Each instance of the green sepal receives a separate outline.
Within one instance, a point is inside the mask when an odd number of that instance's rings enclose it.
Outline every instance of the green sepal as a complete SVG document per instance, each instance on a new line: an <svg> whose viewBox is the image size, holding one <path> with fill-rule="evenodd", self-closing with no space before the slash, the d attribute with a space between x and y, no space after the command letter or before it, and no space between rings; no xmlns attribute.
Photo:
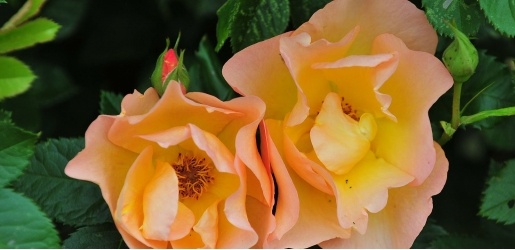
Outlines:
<svg viewBox="0 0 515 250"><path fill-rule="evenodd" d="M181 50L178 60L178 63L176 68L172 70L172 71L166 78L164 82L164 89L167 89L166 88L170 82L170 81L174 80L180 83L187 89L188 89L190 82L190 78L187 70L183 62L184 56L184 50Z"/></svg>
<svg viewBox="0 0 515 250"><path fill-rule="evenodd" d="M168 50L170 42L168 38L166 40L166 46L164 50L159 56L156 62L156 65L154 70L151 76L151 81L152 85L161 97L164 92L164 88L162 80L162 72L163 68L164 58L165 55Z"/></svg>

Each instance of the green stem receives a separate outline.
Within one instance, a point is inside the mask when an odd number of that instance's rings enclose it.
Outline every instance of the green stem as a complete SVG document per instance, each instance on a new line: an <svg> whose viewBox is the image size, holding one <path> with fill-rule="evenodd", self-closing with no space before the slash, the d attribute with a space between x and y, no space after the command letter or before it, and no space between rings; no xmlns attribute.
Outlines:
<svg viewBox="0 0 515 250"><path fill-rule="evenodd" d="M453 92L452 113L451 122L451 126L455 131L459 127L461 122L460 119L460 102L461 96L462 82L455 82L455 83L453 87ZM452 137L453 134L448 134L444 132L440 138L439 137L438 143L442 146L448 142Z"/></svg>

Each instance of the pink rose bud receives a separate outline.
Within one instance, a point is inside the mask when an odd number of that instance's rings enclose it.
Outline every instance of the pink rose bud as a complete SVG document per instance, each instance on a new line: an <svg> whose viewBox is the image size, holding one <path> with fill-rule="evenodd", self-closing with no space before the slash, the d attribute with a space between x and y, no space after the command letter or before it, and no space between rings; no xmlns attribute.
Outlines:
<svg viewBox="0 0 515 250"><path fill-rule="evenodd" d="M169 49L164 56L164 59L162 67L162 74L161 78L163 82L164 82L167 76L176 68L178 64L178 60L174 50L173 49Z"/></svg>

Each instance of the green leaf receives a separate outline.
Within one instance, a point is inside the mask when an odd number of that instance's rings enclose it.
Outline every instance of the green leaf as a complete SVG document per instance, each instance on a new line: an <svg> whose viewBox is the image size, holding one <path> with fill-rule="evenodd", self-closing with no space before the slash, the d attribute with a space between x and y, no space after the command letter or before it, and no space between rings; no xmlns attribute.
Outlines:
<svg viewBox="0 0 515 250"><path fill-rule="evenodd" d="M84 248L92 249L119 249L124 245L123 240L120 234L116 228L113 223L99 225L83 227L84 228L79 228L76 232L72 233L70 237L63 242L63 248L76 249L86 249Z"/></svg>
<svg viewBox="0 0 515 250"><path fill-rule="evenodd" d="M515 150L515 143L513 143L515 140L515 130L512 128L515 123L515 116L509 116L511 117L504 118L498 123L490 127L486 128L482 128L481 132L487 143L491 147L496 150L505 151L511 151ZM493 117L488 120L494 119Z"/></svg>
<svg viewBox="0 0 515 250"><path fill-rule="evenodd" d="M466 116L461 117L461 123L465 125L477 122L490 117L507 116L511 116L515 115L515 107L507 107L509 108L504 108L500 109L483 111L475 114L474 115Z"/></svg>
<svg viewBox="0 0 515 250"><path fill-rule="evenodd" d="M205 36L204 36L199 45L199 49L195 54L197 60L197 64L195 64L190 68L192 80L188 91L195 91L208 93L217 97L222 100L228 100L234 98L236 95L232 89L224 79L221 72L222 68L217 56L214 51L212 46Z"/></svg>
<svg viewBox="0 0 515 250"><path fill-rule="evenodd" d="M31 198L52 218L64 224L78 226L93 225L111 221L111 214L105 202L102 197L98 186L92 183L78 180L70 178L64 174L64 169L69 160L73 158L78 152L84 148L84 141L81 137L77 139L62 139L56 140L52 139L44 143L38 144L30 165L22 176L14 183L17 191L22 192L27 196Z"/></svg>
<svg viewBox="0 0 515 250"><path fill-rule="evenodd" d="M4 117L4 121L0 121L0 187L3 187L20 176L25 168L29 163L29 161L34 152L34 146L38 137L37 135L17 127Z"/></svg>
<svg viewBox="0 0 515 250"><path fill-rule="evenodd" d="M514 86L511 81L511 76L510 72L504 64L496 61L494 57L485 54L485 51L479 51L479 63L476 69L476 73L466 82L463 84L462 91L462 101L464 104L462 110L462 115L471 115L488 110L493 110L508 107L515 106L515 95ZM489 127L499 122L501 118L492 118L475 124L476 127L480 128Z"/></svg>
<svg viewBox="0 0 515 250"><path fill-rule="evenodd" d="M479 214L484 217L506 224L515 224L515 159L506 162L506 166L495 175L490 178L487 184L488 186L484 192L483 200L480 209Z"/></svg>
<svg viewBox="0 0 515 250"><path fill-rule="evenodd" d="M454 23L457 29L458 29L468 36L473 36L478 32L479 28L484 21L484 18L476 2L469 4L464 2L466 0L447 0L443 1L427 0L422 0L422 4L426 10L426 15L433 26L438 32L438 33L449 37L453 37L453 33L446 22Z"/></svg>
<svg viewBox="0 0 515 250"><path fill-rule="evenodd" d="M486 16L492 25L498 30L502 33L511 37L515 36L515 0L494 1L490 0L479 0L480 7L482 8Z"/></svg>
<svg viewBox="0 0 515 250"><path fill-rule="evenodd" d="M252 0L230 0L219 9L218 13L220 21L217 26L217 30L218 44L215 48L220 49L226 39L231 36L231 42L234 53L248 46L280 34L285 30L288 24L290 14L289 9L289 0L262 0L258 1ZM227 28L227 32L222 30Z"/></svg>
<svg viewBox="0 0 515 250"><path fill-rule="evenodd" d="M32 201L21 195L16 193L9 189L0 189L0 246L7 248L60 248L59 241L59 236L52 223L39 209Z"/></svg>
<svg viewBox="0 0 515 250"><path fill-rule="evenodd" d="M0 56L0 75L0 100L6 97L11 97L16 95L22 93L27 90L32 82L36 77L29 68L29 67L22 62L12 57Z"/></svg>
<svg viewBox="0 0 515 250"><path fill-rule="evenodd" d="M318 10L324 7L331 0L320 0L316 1L308 0L290 0L290 9L292 22L295 28L299 27L299 26L308 21L313 14Z"/></svg>
<svg viewBox="0 0 515 250"><path fill-rule="evenodd" d="M50 20L43 18L38 18L38 19L28 22L21 26L14 28L0 31L0 54L9 52L29 47L39 43L47 42L53 40L61 26Z"/></svg>
<svg viewBox="0 0 515 250"><path fill-rule="evenodd" d="M233 23L237 12L241 4L239 0L228 0L225 4L220 7L217 12L218 20L216 29L217 43L215 51L219 51L222 47L225 42L230 36L232 23Z"/></svg>
<svg viewBox="0 0 515 250"><path fill-rule="evenodd" d="M121 113L121 102L123 98L124 97L120 94L116 94L108 91L105 91L101 90L100 99L100 112L101 114L110 115L117 115Z"/></svg>
<svg viewBox="0 0 515 250"><path fill-rule="evenodd" d="M434 220L429 219L419 235L412 246L412 248L417 249L428 248L433 240L440 237L449 235L448 234L448 232L442 227L436 224Z"/></svg>
<svg viewBox="0 0 515 250"><path fill-rule="evenodd" d="M448 236L439 237L435 240L431 242L430 246L427 248L436 249L461 249L466 248L464 249L491 248L495 248L496 243L475 237L467 236L448 235Z"/></svg>
<svg viewBox="0 0 515 250"><path fill-rule="evenodd" d="M41 9L42 5L47 1L45 0L27 0L25 3L15 15L13 15L9 21L7 21L1 29L2 30L13 28L21 24L37 14Z"/></svg>
<svg viewBox="0 0 515 250"><path fill-rule="evenodd" d="M8 3L4 0L0 0L0 3Z"/></svg>

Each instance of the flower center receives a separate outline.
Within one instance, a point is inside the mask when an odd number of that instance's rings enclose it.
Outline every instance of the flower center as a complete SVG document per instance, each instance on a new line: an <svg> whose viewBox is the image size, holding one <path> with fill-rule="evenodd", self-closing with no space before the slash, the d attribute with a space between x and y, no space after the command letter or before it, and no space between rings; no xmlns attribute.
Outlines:
<svg viewBox="0 0 515 250"><path fill-rule="evenodd" d="M198 199L207 188L208 184L214 182L214 177L211 176L212 165L206 162L205 158L200 158L193 156L186 155L179 153L178 158L176 162L172 164L178 178L179 186L179 194L181 199L186 198L193 198Z"/></svg>
<svg viewBox="0 0 515 250"><path fill-rule="evenodd" d="M346 102L345 101L344 97L341 97L341 103L342 111L346 114L353 119L357 121L359 121L358 112L356 109L353 109L352 105Z"/></svg>

